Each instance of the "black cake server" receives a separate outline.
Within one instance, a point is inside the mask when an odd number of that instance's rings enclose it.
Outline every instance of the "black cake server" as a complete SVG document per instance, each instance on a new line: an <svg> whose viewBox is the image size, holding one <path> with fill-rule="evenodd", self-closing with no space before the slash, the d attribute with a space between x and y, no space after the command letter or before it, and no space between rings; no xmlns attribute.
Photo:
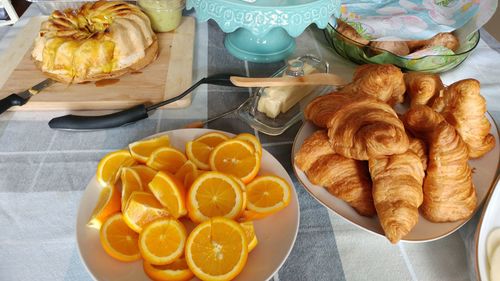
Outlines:
<svg viewBox="0 0 500 281"><path fill-rule="evenodd" d="M148 106L144 104L137 105L127 109L113 113L104 115L94 116L67 115L55 118L49 121L49 127L53 129L70 130L93 130L113 128L118 127L136 122L140 120L148 118L148 112L181 99L203 84L208 84L215 85L236 87L230 80L230 76L238 76L231 74L218 74L201 79L181 94L173 98Z"/></svg>

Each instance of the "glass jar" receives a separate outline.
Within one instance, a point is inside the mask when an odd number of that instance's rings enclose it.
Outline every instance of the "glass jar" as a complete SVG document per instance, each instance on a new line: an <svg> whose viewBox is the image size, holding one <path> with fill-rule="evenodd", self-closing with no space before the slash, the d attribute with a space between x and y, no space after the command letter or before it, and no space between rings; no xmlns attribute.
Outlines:
<svg viewBox="0 0 500 281"><path fill-rule="evenodd" d="M150 19L152 27L155 32L168 32L173 30L177 28L181 22L182 18L182 12L185 6L185 0L138 0L137 2L143 11L147 14Z"/></svg>

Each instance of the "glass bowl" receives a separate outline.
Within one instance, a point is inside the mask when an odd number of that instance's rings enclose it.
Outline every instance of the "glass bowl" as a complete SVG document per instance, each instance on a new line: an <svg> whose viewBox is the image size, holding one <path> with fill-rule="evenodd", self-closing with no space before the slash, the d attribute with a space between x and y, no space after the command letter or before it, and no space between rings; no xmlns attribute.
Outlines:
<svg viewBox="0 0 500 281"><path fill-rule="evenodd" d="M365 64L369 63L376 64L393 64L405 70L433 73L441 73L452 69L460 64L469 56L479 43L480 37L479 31L472 33L461 45L455 54L447 55L430 55L418 58L406 58L384 50L374 47L368 45L362 46L338 32L330 23L324 31L325 37L329 45L341 56L358 64Z"/></svg>

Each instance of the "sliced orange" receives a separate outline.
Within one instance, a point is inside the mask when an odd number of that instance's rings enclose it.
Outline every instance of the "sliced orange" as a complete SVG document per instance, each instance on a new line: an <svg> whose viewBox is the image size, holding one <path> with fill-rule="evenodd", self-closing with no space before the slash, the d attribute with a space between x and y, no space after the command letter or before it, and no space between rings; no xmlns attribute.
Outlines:
<svg viewBox="0 0 500 281"><path fill-rule="evenodd" d="M137 172L140 177L142 185L144 191L148 191L149 193L149 189L148 184L151 182L155 175L156 175L157 171L145 165L134 165L136 166L131 166L130 168Z"/></svg>
<svg viewBox="0 0 500 281"><path fill-rule="evenodd" d="M115 184L119 177L119 171L121 167L132 166L135 162L135 161L127 150L120 150L109 153L101 159L98 165L96 173L96 177L99 183L103 186L107 186L113 184Z"/></svg>
<svg viewBox="0 0 500 281"><path fill-rule="evenodd" d="M145 225L152 221L160 218L169 217L170 213L163 207L151 193L137 191L132 193L127 204L126 208L123 213L124 221L130 228L136 232L140 233Z"/></svg>
<svg viewBox="0 0 500 281"><path fill-rule="evenodd" d="M176 260L183 254L187 236L185 226L174 218L163 218L154 221L145 226L139 236L139 247L142 257L149 263L157 265L164 265L172 263Z"/></svg>
<svg viewBox="0 0 500 281"><path fill-rule="evenodd" d="M244 222L240 223L245 233L247 239L248 245L248 252L250 252L257 246L258 242L257 237L255 233L254 224L252 221L247 221L249 222Z"/></svg>
<svg viewBox="0 0 500 281"><path fill-rule="evenodd" d="M188 213L185 207L185 194L183 185L176 177L169 173L160 171L156 175L153 179L149 184L149 188L155 197L165 209L169 212L172 217L178 218Z"/></svg>
<svg viewBox="0 0 500 281"><path fill-rule="evenodd" d="M239 220L237 221L244 222L258 220L264 218L268 216L270 214L264 213L258 213L254 211L244 210L240 216Z"/></svg>
<svg viewBox="0 0 500 281"><path fill-rule="evenodd" d="M112 185L102 188L97 202L87 226L98 229L100 229L103 222L109 217L115 213L120 211L121 207L121 200L119 192L115 186Z"/></svg>
<svg viewBox="0 0 500 281"><path fill-rule="evenodd" d="M100 231L100 241L105 251L112 257L118 260L126 262L136 261L141 258L141 256L138 245L138 239L139 235L129 228L124 221L121 213L117 213L109 218L104 222Z"/></svg>
<svg viewBox="0 0 500 281"><path fill-rule="evenodd" d="M187 174L192 173L196 173L197 169L197 167L192 161L188 160L183 164L183 165L175 174L176 178L180 180L178 181L184 182L187 175Z"/></svg>
<svg viewBox="0 0 500 281"><path fill-rule="evenodd" d="M175 174L183 165L187 160L186 156L180 151L174 148L168 147L163 147L154 151L151 155L147 162L148 166L158 171L166 171Z"/></svg>
<svg viewBox="0 0 500 281"><path fill-rule="evenodd" d="M262 146L260 142L257 138L257 137L251 134L247 133L242 133L233 138L236 139L243 140L253 145L255 152L256 152L260 155L262 155Z"/></svg>
<svg viewBox="0 0 500 281"><path fill-rule="evenodd" d="M137 191L142 191L143 189L141 179L138 173L134 170L131 168L125 167L121 169L121 181L122 185L121 202L121 210L124 211L127 202L132 192Z"/></svg>
<svg viewBox="0 0 500 281"><path fill-rule="evenodd" d="M150 139L138 141L133 143L129 144L129 149L132 156L138 161L142 163L146 163L151 154L157 149L163 147L167 147L171 144L168 135L163 135L158 137Z"/></svg>
<svg viewBox="0 0 500 281"><path fill-rule="evenodd" d="M184 182L184 186L188 192L192 184L199 175L201 175L200 171L196 171L188 173L184 179L183 184Z"/></svg>
<svg viewBox="0 0 500 281"><path fill-rule="evenodd" d="M204 143L212 147L216 147L219 144L229 139L230 138L226 135L218 132L212 132L203 135L195 139L194 141Z"/></svg>
<svg viewBox="0 0 500 281"><path fill-rule="evenodd" d="M248 254L248 246L245 233L242 227L237 223L227 218L217 217L200 224L192 231L188 237L186 245L185 256L187 263L192 272L200 279L205 280L230 280L236 277L242 270L245 266Z"/></svg>
<svg viewBox="0 0 500 281"><path fill-rule="evenodd" d="M276 176L260 176L247 185L247 209L255 212L268 214L276 212L284 208L289 204L291 197L291 186L283 179Z"/></svg>
<svg viewBox="0 0 500 281"><path fill-rule="evenodd" d="M205 221L213 217L224 217L234 219L240 214L243 202L243 196L240 188L236 182L229 176L218 172L206 172L195 180L188 193L186 204L188 209L188 214L192 221L197 222L197 223Z"/></svg>
<svg viewBox="0 0 500 281"><path fill-rule="evenodd" d="M238 185L239 186L241 191L242 191L242 205L241 210L238 216L238 217L242 216L246 208L247 203L246 186L240 179L232 175L229 175Z"/></svg>
<svg viewBox="0 0 500 281"><path fill-rule="evenodd" d="M220 144L211 152L209 162L212 170L230 174L240 178L245 183L250 182L257 174L260 168L260 161L261 157L258 153L254 153L254 147L247 142L242 140L232 139Z"/></svg>
<svg viewBox="0 0 500 281"><path fill-rule="evenodd" d="M172 263L165 265L154 265L144 260L143 266L144 270L149 277L154 280L163 281L186 281L192 279L194 275L189 268L185 259L181 258Z"/></svg>
<svg viewBox="0 0 500 281"><path fill-rule="evenodd" d="M212 147L204 143L200 142L192 141L190 141L186 143L186 153L188 157L188 159L195 163L198 168L201 169L206 170L210 170L209 159L210 154L212 151L214 147Z"/></svg>

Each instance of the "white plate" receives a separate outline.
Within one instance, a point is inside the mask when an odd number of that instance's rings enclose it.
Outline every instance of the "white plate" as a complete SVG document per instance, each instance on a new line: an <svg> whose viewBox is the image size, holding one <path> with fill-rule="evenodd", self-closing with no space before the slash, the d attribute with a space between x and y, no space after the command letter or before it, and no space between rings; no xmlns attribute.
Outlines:
<svg viewBox="0 0 500 281"><path fill-rule="evenodd" d="M486 243L488 236L493 229L500 228L500 181L500 177L497 181L494 189L486 201L481 218L479 222L475 237L475 253L476 257L475 259L476 265L475 263L476 274L478 274L478 280L483 281L489 281L489 269L486 254Z"/></svg>
<svg viewBox="0 0 500 281"><path fill-rule="evenodd" d="M299 207L297 195L294 188L292 188L292 199L288 207L275 214L260 220L255 221L255 229L259 244L249 255L245 268L235 280L266 280L273 276L286 260L293 246L298 232L299 222ZM115 260L106 254L100 244L98 231L85 226L97 202L101 187L94 177L87 186L82 198L78 209L76 230L78 248L80 256L87 269L95 280L111 280L130 281L149 280L142 268L142 260L131 263L125 263ZM169 135L173 147L184 151L185 143L201 135L216 130L202 129L181 129L166 132L152 136L153 137L165 134ZM268 152L263 150L260 174L274 174L283 178L293 187L293 183L290 177L279 161ZM229 136L233 134L222 132Z"/></svg>
<svg viewBox="0 0 500 281"><path fill-rule="evenodd" d="M358 214L346 203L330 194L326 189L320 186L312 184L304 173L294 164L294 171L298 179L309 193L317 200L326 207L360 228L378 235L384 236L384 233L376 216L371 218L365 217ZM473 169L473 181L476 188L479 207L487 196L496 178L500 160L500 150L498 130L492 118L488 115L488 119L493 125L491 131L496 140L496 145L494 149L484 156L479 159L468 161ZM469 220L446 223L432 223L420 215L418 223L411 232L402 239L402 241L411 242L424 242L431 241L442 238L454 232ZM305 122L299 131L294 141L292 152L292 156L297 153L305 139L318 129L317 127L310 122Z"/></svg>

